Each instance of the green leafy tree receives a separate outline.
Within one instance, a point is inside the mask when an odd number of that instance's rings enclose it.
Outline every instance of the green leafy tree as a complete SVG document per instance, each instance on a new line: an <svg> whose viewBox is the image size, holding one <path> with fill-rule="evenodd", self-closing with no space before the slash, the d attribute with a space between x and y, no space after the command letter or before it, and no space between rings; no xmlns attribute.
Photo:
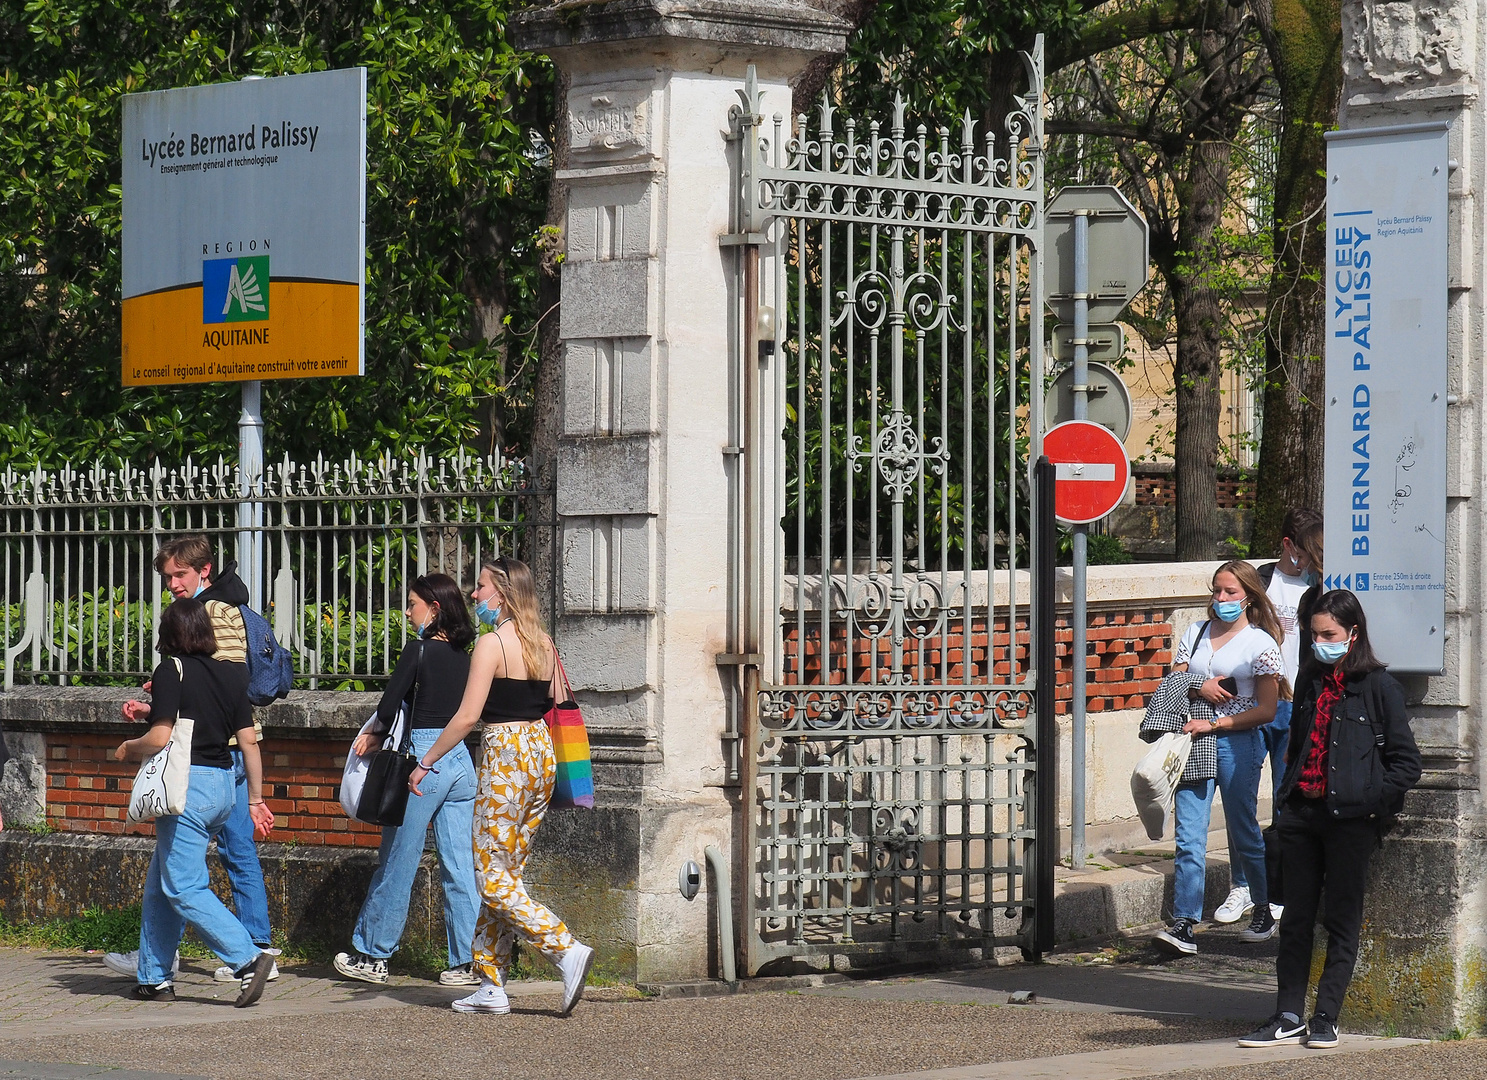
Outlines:
<svg viewBox="0 0 1487 1080"><path fill-rule="evenodd" d="M538 282L536 240L546 197L552 117L551 68L506 43L506 0L455 0L431 6L412 0L150 3L143 0L14 0L0 9L0 462L79 460L102 454L136 458L235 453L238 390L232 385L125 389L120 384L120 99L125 93L361 65L368 69L366 377L266 382L264 402L270 455L339 455L424 445L446 451L468 444L486 451L525 440L530 429Z"/></svg>
<svg viewBox="0 0 1487 1080"><path fill-rule="evenodd" d="M1340 0L1251 0L1279 85L1282 125L1274 194L1275 271L1267 298L1266 369L1263 430L1259 461L1253 549L1265 555L1278 550L1282 518L1290 506L1322 509L1324 478L1324 413L1325 374L1323 343L1326 305L1324 211L1326 194L1324 131L1335 123L1342 87Z"/></svg>

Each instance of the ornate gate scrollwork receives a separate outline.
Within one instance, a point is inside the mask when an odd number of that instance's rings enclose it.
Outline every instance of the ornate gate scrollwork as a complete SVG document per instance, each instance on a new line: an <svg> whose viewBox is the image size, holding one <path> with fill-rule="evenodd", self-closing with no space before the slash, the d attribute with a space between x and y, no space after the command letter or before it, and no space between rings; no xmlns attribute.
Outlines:
<svg viewBox="0 0 1487 1080"><path fill-rule="evenodd" d="M1001 132L983 132L968 113L957 130L909 123L901 97L887 125L844 120L827 100L815 116L765 118L752 76L733 119L740 168L739 242L760 245L743 281L747 303L773 310L775 340L741 352L759 411L743 440L754 511L743 513L748 598L763 624L741 750L746 824L744 941L750 972L775 958L822 952L887 951L917 947L1028 948L1033 886L1038 680L1033 642L1026 456L1039 442L1042 361L1040 256L1043 204L1041 45L1026 60L1029 86Z"/></svg>

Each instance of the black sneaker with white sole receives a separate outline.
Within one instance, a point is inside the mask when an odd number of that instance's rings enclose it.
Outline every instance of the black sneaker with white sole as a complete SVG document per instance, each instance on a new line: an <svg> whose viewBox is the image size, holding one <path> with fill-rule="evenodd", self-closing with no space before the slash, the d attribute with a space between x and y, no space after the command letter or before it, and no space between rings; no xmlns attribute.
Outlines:
<svg viewBox="0 0 1487 1080"><path fill-rule="evenodd" d="M1306 1044L1309 1048L1318 1049L1334 1048L1338 1046L1339 1040L1339 1032L1335 1021L1324 1014L1318 1013L1312 1017L1309 1023Z"/></svg>
<svg viewBox="0 0 1487 1080"><path fill-rule="evenodd" d="M1257 1030L1238 1040L1238 1047L1255 1048L1300 1044L1308 1028L1298 1017L1287 1013L1273 1016Z"/></svg>
<svg viewBox="0 0 1487 1080"><path fill-rule="evenodd" d="M176 996L172 982L166 981L156 985L136 984L133 988L131 994L136 999L144 1001L171 1002L176 1001Z"/></svg>
<svg viewBox="0 0 1487 1080"><path fill-rule="evenodd" d="M1198 949L1193 931L1194 920L1179 917L1167 929L1156 934L1151 941L1158 949L1178 955L1195 955Z"/></svg>
<svg viewBox="0 0 1487 1080"><path fill-rule="evenodd" d="M1269 904L1255 906L1249 926L1238 934L1239 939L1246 942L1264 942L1274 937L1277 931L1277 922L1270 910Z"/></svg>

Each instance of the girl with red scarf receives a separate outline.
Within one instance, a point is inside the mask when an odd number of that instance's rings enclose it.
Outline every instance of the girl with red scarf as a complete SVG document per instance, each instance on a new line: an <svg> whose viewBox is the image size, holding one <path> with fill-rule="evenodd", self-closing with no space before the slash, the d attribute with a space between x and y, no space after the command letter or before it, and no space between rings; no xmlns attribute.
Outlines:
<svg viewBox="0 0 1487 1080"><path fill-rule="evenodd" d="M1402 806L1403 796L1421 776L1421 758L1411 732L1402 689L1377 658L1369 643L1366 619L1357 597L1347 590L1335 590L1322 595L1311 612L1312 654L1298 676L1286 768L1276 800L1281 808L1277 823L1286 901L1280 925L1276 1015L1238 1044L1259 1047L1305 1042L1312 1049L1337 1046L1339 1012L1356 963L1370 857ZM1301 1021L1309 979L1315 922L1323 889L1327 896L1323 923L1328 939L1324 966L1317 987L1315 1013L1307 1024Z"/></svg>

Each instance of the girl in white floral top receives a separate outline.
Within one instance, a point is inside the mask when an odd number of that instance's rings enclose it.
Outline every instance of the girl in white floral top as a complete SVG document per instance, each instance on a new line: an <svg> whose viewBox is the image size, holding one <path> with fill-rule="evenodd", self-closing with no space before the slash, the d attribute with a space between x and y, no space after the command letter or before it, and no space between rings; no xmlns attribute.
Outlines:
<svg viewBox="0 0 1487 1080"><path fill-rule="evenodd" d="M1215 785L1221 794L1232 847L1230 858L1243 866L1255 905L1251 923L1239 936L1246 941L1265 941L1274 935L1276 923L1270 912L1265 882L1264 845L1256 813L1258 781L1266 750L1258 728L1271 721L1285 686L1280 646L1282 635L1278 618L1255 569L1244 561L1230 561L1214 573L1210 618L1189 628L1175 654L1174 669L1208 676L1195 692L1214 707L1213 720L1189 720L1185 732L1216 735L1217 779L1186 782L1178 786L1175 802L1176 844L1173 923L1153 940L1157 947L1180 955L1198 952L1192 928L1201 921L1206 875L1206 844Z"/></svg>

